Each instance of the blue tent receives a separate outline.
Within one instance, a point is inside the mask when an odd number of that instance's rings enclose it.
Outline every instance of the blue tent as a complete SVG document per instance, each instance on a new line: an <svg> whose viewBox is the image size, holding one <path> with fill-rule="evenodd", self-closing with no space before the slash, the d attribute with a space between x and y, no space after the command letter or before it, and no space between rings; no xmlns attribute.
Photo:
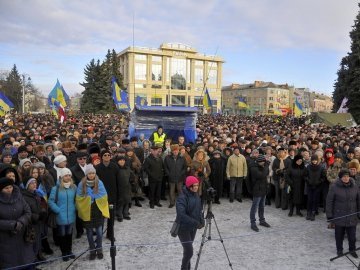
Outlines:
<svg viewBox="0 0 360 270"><path fill-rule="evenodd" d="M149 138L153 132L157 130L157 127L161 125L168 137L177 140L178 136L183 135L186 142L195 142L197 137L196 130L197 115L198 109L194 107L173 107L151 106L140 106L136 105L131 115L131 121L129 127L130 136L138 136L143 133L145 138Z"/></svg>

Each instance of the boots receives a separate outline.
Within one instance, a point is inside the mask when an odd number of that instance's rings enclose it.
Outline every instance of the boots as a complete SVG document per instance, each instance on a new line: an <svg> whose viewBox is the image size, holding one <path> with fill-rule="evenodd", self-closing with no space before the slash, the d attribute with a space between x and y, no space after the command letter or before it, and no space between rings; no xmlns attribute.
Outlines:
<svg viewBox="0 0 360 270"><path fill-rule="evenodd" d="M142 207L141 203L140 203L138 198L136 196L135 201L135 206L140 207Z"/></svg>
<svg viewBox="0 0 360 270"><path fill-rule="evenodd" d="M293 212L294 208L292 207L290 207L290 212L289 210L288 216L291 217L293 216Z"/></svg>
<svg viewBox="0 0 360 270"><path fill-rule="evenodd" d="M67 256L68 254L70 259L75 259L75 255L72 252L72 234L68 234L70 235L66 235L66 242Z"/></svg>
<svg viewBox="0 0 360 270"><path fill-rule="evenodd" d="M307 220L311 220L311 214L312 216L311 212L307 212L306 219Z"/></svg>
<svg viewBox="0 0 360 270"><path fill-rule="evenodd" d="M313 221L315 220L315 216L316 214L314 212L312 213L311 214L310 220Z"/></svg>
<svg viewBox="0 0 360 270"><path fill-rule="evenodd" d="M48 255L52 255L54 253L52 249L51 249L47 238L43 238L45 239L42 239L41 243L42 247L42 251L46 254Z"/></svg>
<svg viewBox="0 0 360 270"><path fill-rule="evenodd" d="M40 250L39 253L38 252L37 257L38 261L42 262L45 261L46 261L46 259Z"/></svg>
<svg viewBox="0 0 360 270"><path fill-rule="evenodd" d="M64 262L65 260L65 262L69 260L69 257L67 253L67 249L66 236L59 236L58 239L58 241L62 255L63 259Z"/></svg>

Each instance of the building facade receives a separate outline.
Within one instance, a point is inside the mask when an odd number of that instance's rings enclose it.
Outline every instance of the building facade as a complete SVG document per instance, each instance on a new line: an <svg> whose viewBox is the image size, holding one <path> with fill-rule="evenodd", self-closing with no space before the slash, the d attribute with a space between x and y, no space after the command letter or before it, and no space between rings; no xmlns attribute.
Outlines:
<svg viewBox="0 0 360 270"><path fill-rule="evenodd" d="M214 112L219 111L221 106L222 65L224 61L220 56L211 56L198 53L195 49L189 46L177 43L164 43L157 49L141 47L129 47L118 54L120 65L120 71L123 75L124 81L124 85L128 91L130 107L134 109L134 104L141 100L152 106L195 106L202 107L202 101L204 93L204 89L207 88L212 102Z"/></svg>
<svg viewBox="0 0 360 270"><path fill-rule="evenodd" d="M290 101L290 88L287 84L279 85L269 82L256 81L251 84L233 84L222 88L222 110L232 114L247 114L245 115L268 114L273 115L286 114L291 110ZM239 100L245 101L248 107L239 106Z"/></svg>
<svg viewBox="0 0 360 270"><path fill-rule="evenodd" d="M222 110L232 114L238 114L255 115L253 114L283 115L290 114L293 112L296 101L302 105L303 113L308 114L314 112L331 112L333 105L332 98L323 94L312 92L307 88L295 88L286 84L276 84L269 82L256 81L251 84L233 84L222 88ZM239 100L246 101L247 107L239 105Z"/></svg>

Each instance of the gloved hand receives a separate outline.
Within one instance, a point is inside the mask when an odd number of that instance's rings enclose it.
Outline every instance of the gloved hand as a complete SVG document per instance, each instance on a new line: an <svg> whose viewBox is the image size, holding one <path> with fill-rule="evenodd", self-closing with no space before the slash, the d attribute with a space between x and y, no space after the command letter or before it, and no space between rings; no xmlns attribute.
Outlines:
<svg viewBox="0 0 360 270"><path fill-rule="evenodd" d="M23 226L23 225L20 221L16 221L14 229L16 233L20 232L22 230Z"/></svg>

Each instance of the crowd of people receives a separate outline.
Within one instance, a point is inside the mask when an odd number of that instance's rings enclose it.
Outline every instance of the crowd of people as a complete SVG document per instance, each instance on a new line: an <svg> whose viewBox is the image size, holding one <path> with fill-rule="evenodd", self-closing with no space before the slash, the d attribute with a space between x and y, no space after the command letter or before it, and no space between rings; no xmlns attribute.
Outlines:
<svg viewBox="0 0 360 270"><path fill-rule="evenodd" d="M253 116L199 115L196 127L197 137L196 142L187 142L183 134L173 139L166 135L166 127L159 126L148 139L142 134L130 137L128 127L130 115L74 115L61 124L57 123L51 115L23 115L13 114L0 120L1 142L0 189L0 268L8 268L46 260L45 255L52 255L56 245L60 248L64 262L73 259L72 242L86 235L90 251L89 260L103 259L102 236L105 231L108 239L116 240L108 228L110 218L109 205L115 205L116 226L131 219L131 207L141 207L148 201L150 209L166 206L170 208L176 206L179 220L183 227L179 234L180 239L193 239L196 229L203 227L203 218L190 226L184 207L184 194L188 197L195 193L200 197L201 206L208 200L207 189L212 186L216 191L214 203L219 204L224 201L241 204L245 196L253 199L249 215L250 228L256 232L260 230L256 222L257 211L260 226L271 227L265 219L265 205L271 205L288 211L288 216L299 215L313 222L320 211L324 211L330 220L329 229L335 228L337 253L342 255L344 232L348 233L350 252L355 257L355 239L357 216L339 220L340 217L360 211L359 188L353 189L351 200L343 188L358 187L360 183L360 127L329 126L311 123L311 118ZM184 246L183 270L189 268L193 247ZM340 197L352 203L338 202ZM191 227L192 233L185 233L187 227ZM175 199L180 195L180 203Z"/></svg>

